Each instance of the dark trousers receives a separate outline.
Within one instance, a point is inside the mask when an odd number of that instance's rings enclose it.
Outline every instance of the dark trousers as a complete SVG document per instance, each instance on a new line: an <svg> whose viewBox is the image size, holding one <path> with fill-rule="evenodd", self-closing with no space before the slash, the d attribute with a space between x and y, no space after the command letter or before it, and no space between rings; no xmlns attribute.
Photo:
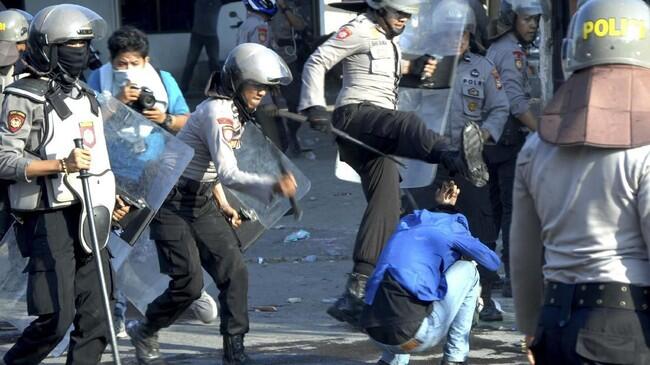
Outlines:
<svg viewBox="0 0 650 365"><path fill-rule="evenodd" d="M209 62L210 73L219 70L219 38L215 35L211 36L203 35L191 32L190 45L181 81L181 90L186 93L189 88L194 70L202 49L205 47Z"/></svg>
<svg viewBox="0 0 650 365"><path fill-rule="evenodd" d="M151 224L151 237L156 243L161 272L171 277L167 290L152 302L147 308L146 317L150 326L157 330L170 326L189 307L192 302L200 297L203 286L203 278L202 267L211 276L220 292L218 298L220 305L220 332L225 335L238 335L248 332L249 326L247 297L248 291L248 273L235 235L226 220L216 208L209 188L200 194L182 189L177 185L172 191Z"/></svg>
<svg viewBox="0 0 650 365"><path fill-rule="evenodd" d="M354 249L354 272L366 275L371 275L381 251L398 224L400 212L399 169L394 162L359 147L344 140L337 140L342 160L350 165L360 176L365 197L368 203L359 228ZM385 109L366 104L355 104L336 108L333 117L334 126L370 145L388 154L417 159L433 163L439 163L441 150L447 147L445 139L439 135L429 130L420 118L413 113Z"/></svg>
<svg viewBox="0 0 650 365"><path fill-rule="evenodd" d="M5 361L8 365L19 364L40 364L63 338L71 324L75 324L71 335L66 364L98 364L102 354L109 341L109 330L104 312L96 267L93 257L82 250L78 237L80 204L60 210L26 215L23 223L17 227L17 239L25 242L29 251L27 300L28 314L38 317L24 331L15 344L5 355ZM108 253L103 249L102 255L109 294L112 298L112 273Z"/></svg>
<svg viewBox="0 0 650 365"><path fill-rule="evenodd" d="M8 194L8 188L9 182L4 180L0 180L0 241L5 234L13 222L13 219L10 213L9 199Z"/></svg>
<svg viewBox="0 0 650 365"><path fill-rule="evenodd" d="M510 278L509 255L509 249L510 227L512 219L512 198L517 157L522 145L510 146L495 145L495 146L485 146L485 152L490 178L489 184L491 201L493 209L494 222L498 231L501 231L503 247L501 254L507 278Z"/></svg>
<svg viewBox="0 0 650 365"><path fill-rule="evenodd" d="M604 308L574 308L571 313L568 322L563 322L565 316L561 307L555 306L544 306L541 313L535 339L531 347L537 365L589 365L612 364L640 365L650 364L650 311L639 311Z"/></svg>

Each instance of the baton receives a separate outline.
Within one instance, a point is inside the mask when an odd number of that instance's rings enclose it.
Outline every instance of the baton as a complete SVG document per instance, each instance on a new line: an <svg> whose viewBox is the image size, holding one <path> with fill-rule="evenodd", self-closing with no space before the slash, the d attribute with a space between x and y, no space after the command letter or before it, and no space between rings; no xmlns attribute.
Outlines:
<svg viewBox="0 0 650 365"><path fill-rule="evenodd" d="M105 278L102 261L94 218L94 213L89 184L88 179L91 176L87 170L80 170L78 179L81 179L84 198L83 203L88 216L89 231L91 237L93 253L95 257L96 267L101 288L104 310L108 324L111 344L114 360L114 364L121 365L118 346L114 327L112 319L112 312L110 306L107 289L105 285ZM78 138L73 140L76 148L83 149L83 140Z"/></svg>
<svg viewBox="0 0 650 365"><path fill-rule="evenodd" d="M334 127L332 127L331 130L333 134L345 140L353 143L360 147L386 158L387 158L404 168L407 169L406 165L393 156L387 154L365 143ZM284 110L279 110L277 115L291 120L303 123L307 121L306 117L302 115Z"/></svg>

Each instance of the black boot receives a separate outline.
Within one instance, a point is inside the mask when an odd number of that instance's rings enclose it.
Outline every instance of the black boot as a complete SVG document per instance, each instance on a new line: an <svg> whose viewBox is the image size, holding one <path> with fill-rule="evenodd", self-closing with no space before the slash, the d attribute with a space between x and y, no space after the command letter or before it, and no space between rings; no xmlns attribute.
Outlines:
<svg viewBox="0 0 650 365"><path fill-rule="evenodd" d="M144 321L129 321L126 327L126 331L130 338L132 344L135 348L136 352L136 357L139 365L167 365L160 353L157 330L153 329L147 325L146 320Z"/></svg>
<svg viewBox="0 0 650 365"><path fill-rule="evenodd" d="M245 353L244 339L244 335L223 335L223 365L245 365L252 364L251 360Z"/></svg>
<svg viewBox="0 0 650 365"><path fill-rule="evenodd" d="M360 328L359 320L364 306L365 290L368 276L357 273L351 273L349 276L344 293L333 305L328 308L327 313L331 316L339 321L348 323L355 327Z"/></svg>

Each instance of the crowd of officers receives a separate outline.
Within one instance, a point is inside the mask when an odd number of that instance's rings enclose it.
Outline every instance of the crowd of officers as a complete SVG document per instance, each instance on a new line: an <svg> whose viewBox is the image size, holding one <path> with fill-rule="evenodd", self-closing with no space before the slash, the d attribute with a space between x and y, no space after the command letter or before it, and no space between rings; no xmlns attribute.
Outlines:
<svg viewBox="0 0 650 365"><path fill-rule="evenodd" d="M151 237L156 244L161 271L170 277L169 287L148 306L144 319L126 325L139 364L163 364L157 333L169 326L202 294L204 268L218 286L224 365L256 363L245 351L244 336L248 331L248 273L234 232L241 220L226 198L224 185L269 202L274 196L295 197L297 184L291 172L277 176L239 169L234 151L247 143L242 134L248 122L258 123L279 146L277 108L303 112L312 128L324 132L339 129L381 152L440 165L434 185L440 186L443 217L422 210L401 220L400 177L396 162L344 139L337 139L341 159L357 171L368 204L357 233L352 268L343 295L327 310L331 316L365 330L385 352L377 364L406 365L409 355L447 340L442 364L466 364L469 351L468 309L448 312L441 331L433 316L444 304L447 283L481 280L482 320L497 321L503 319L491 296L499 260L493 252L500 235L504 268L503 295L515 297L517 322L526 337L531 364L647 364L650 359L650 295L650 135L641 104L619 99L632 119L604 107L602 98L575 99L609 72L612 80L646 76L648 67L650 9L642 0L581 0L565 44L565 64L569 77L542 119L532 113L529 58L545 8L539 0L502 0L499 17L486 25L480 2L472 0L442 0L430 21L440 30L459 30L454 37L439 32L441 42L450 39L455 59L447 124L436 134L414 113L398 110L398 85L403 74L425 82L435 76L439 60L428 54L403 57L398 39L422 5L420 0L383 0L345 1L342 5L360 13L311 53L302 68L297 60L294 31L306 25L285 0L244 0L249 15L238 31L239 45L230 52L221 71L210 78L205 99L191 114L173 77L149 64L147 36L131 26L119 30L110 38L111 61L89 77L88 84L81 81L91 55L91 41L104 35L106 24L100 16L83 6L64 4L45 8L34 16L15 10L0 12L3 102L0 120L0 175L4 197L0 223L3 235L14 219L20 253L28 259L28 314L36 317L1 360L0 364L39 364L72 326L67 364L97 364L110 339L107 313L103 313L92 249L86 240L83 197L73 176L86 169L94 176L93 201L112 213L112 221L120 221L131 209L115 192L116 179L111 170L96 92L107 93L132 106L146 85L160 103L143 109L142 114L193 148L196 153L151 223ZM472 249L455 240L445 252L454 257L436 277L435 296L409 291L428 272L390 261L392 256L382 253L398 227L414 228L410 216L418 222L444 222L434 233L469 230ZM326 111L325 74L340 62L343 66L342 84L333 115ZM280 12L293 44L275 45L269 22ZM606 125L610 119L629 129L631 137L621 142ZM113 292L110 254L100 251L108 289ZM457 305L476 301L478 285L467 287ZM283 146L300 150L294 124ZM618 33L595 27L603 18L620 25ZM461 253L485 265L455 264ZM110 229L111 220L94 216L99 230ZM75 147L74 137L83 140L83 148ZM463 338L460 350L452 344ZM605 112L610 118L593 117Z"/></svg>

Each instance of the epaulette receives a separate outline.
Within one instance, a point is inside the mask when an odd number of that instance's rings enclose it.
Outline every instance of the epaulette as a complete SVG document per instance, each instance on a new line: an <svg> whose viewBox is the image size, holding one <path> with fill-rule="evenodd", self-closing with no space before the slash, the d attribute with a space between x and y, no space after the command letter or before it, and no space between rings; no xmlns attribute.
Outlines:
<svg viewBox="0 0 650 365"><path fill-rule="evenodd" d="M7 95L15 95L24 97L36 103L44 104L47 101L45 96L48 90L48 80L32 77L27 77L15 81L5 89L3 93Z"/></svg>

